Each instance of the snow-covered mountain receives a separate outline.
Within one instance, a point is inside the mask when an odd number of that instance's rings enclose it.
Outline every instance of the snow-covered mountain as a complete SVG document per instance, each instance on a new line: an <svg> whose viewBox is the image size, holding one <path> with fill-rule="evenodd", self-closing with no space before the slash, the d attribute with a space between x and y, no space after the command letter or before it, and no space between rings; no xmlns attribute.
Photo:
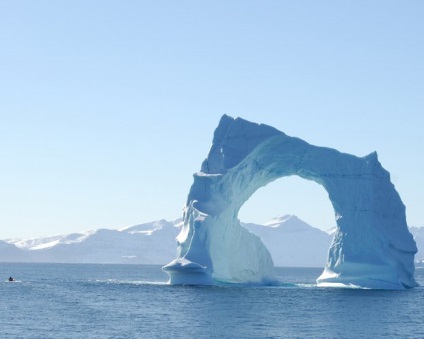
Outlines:
<svg viewBox="0 0 424 339"><path fill-rule="evenodd" d="M179 232L182 220L170 221L162 220L114 230L102 229L35 239L12 239L0 241L0 262L41 262L64 263L120 263L143 264L165 264L175 259L177 248L175 238ZM328 250L333 236L311 226L293 215L286 215L271 220L263 225L251 223L241 223L246 229L260 236L271 253L275 266L324 267ZM424 241L424 228L410 227L411 231L419 249L415 260L424 259Z"/></svg>
<svg viewBox="0 0 424 339"><path fill-rule="evenodd" d="M250 223L242 223L243 226L260 237L270 252L275 266L279 266L288 267L292 266L297 267L324 267L327 257L327 253L332 241L332 236L325 232L311 226L293 215L286 215L281 217L275 218L263 225L259 225Z"/></svg>
<svg viewBox="0 0 424 339"><path fill-rule="evenodd" d="M171 222L163 220L138 225L117 230L103 229L36 239L24 239L6 240L8 246L12 246L20 255L27 255L22 261L37 262L74 263L123 263L146 264L162 264L176 257L176 247L175 238L179 231L181 219ZM3 252L0 252L0 261L9 261L10 256L3 256Z"/></svg>
<svg viewBox="0 0 424 339"><path fill-rule="evenodd" d="M420 265L424 266L424 227L410 227L410 231L413 236L417 246L418 250L417 254L415 256L415 260L416 262L420 262Z"/></svg>
<svg viewBox="0 0 424 339"><path fill-rule="evenodd" d="M26 262L30 261L30 257L27 252L22 250L18 248L13 244L11 244L5 241L0 241L0 262Z"/></svg>

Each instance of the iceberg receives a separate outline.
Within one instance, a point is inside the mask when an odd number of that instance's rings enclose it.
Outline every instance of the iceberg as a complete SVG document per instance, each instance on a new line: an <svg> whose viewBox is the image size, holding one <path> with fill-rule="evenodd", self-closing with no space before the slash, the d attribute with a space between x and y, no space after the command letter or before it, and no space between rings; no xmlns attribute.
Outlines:
<svg viewBox="0 0 424 339"><path fill-rule="evenodd" d="M242 226L238 217L238 212L245 202L260 188L279 178L295 175L322 185L327 192L335 213L336 229L323 272L317 280L318 286L339 286L381 289L403 289L417 286L414 276L414 257L417 247L406 223L405 206L390 179L390 174L382 167L375 152L363 157L342 153L334 149L312 145L298 138L292 137L268 125L253 123L240 118L234 118L224 115L214 133L212 146L206 159L202 164L200 172L194 174L194 181L189 192L183 215L183 225L177 239L177 258L162 268L170 275L170 284L195 284L240 283L267 284L274 281L273 261L269 252L259 237Z"/></svg>

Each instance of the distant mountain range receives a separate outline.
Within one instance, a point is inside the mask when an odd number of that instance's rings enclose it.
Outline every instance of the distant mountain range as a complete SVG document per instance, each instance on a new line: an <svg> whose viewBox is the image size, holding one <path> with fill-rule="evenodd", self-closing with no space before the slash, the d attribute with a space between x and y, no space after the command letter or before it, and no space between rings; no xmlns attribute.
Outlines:
<svg viewBox="0 0 424 339"><path fill-rule="evenodd" d="M39 262L62 263L122 263L145 264L164 264L174 259L176 255L176 243L175 239L181 226L181 219L171 222L162 220L121 229L112 230L108 229L102 229L35 239L17 239L0 241L0 262Z"/></svg>
<svg viewBox="0 0 424 339"><path fill-rule="evenodd" d="M424 266L424 227L410 227L409 229L415 240L418 250L417 254L415 256L416 263L420 266Z"/></svg>
<svg viewBox="0 0 424 339"><path fill-rule="evenodd" d="M166 264L175 259L177 251L175 239L179 232L182 222L181 218L174 221L161 220L116 230L102 229L35 239L9 239L0 241L0 262L38 262L61 263L99 263ZM270 252L276 266L319 267L324 266L332 238L330 234L315 228L293 215L287 215L273 219L262 225L251 223L242 223L248 230L260 236ZM419 249L424 249L424 228L412 227L410 230L416 241ZM417 260L423 259L424 253L419 251L416 257Z"/></svg>
<svg viewBox="0 0 424 339"><path fill-rule="evenodd" d="M331 235L319 229L313 227L293 215L286 215L271 220L263 225L248 223L242 223L243 226L260 237L270 252L272 256L275 266L290 267L323 267L326 261L328 250L331 244L332 239Z"/></svg>

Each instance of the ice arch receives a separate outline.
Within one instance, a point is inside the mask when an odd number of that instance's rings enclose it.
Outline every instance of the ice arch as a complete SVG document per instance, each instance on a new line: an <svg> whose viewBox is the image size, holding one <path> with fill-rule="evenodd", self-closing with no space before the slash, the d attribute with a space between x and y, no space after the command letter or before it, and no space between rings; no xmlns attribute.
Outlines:
<svg viewBox="0 0 424 339"><path fill-rule="evenodd" d="M270 254L259 238L242 227L238 219L238 212L242 206L257 189L281 177L295 175L322 185L326 190L335 212L337 231L330 249L324 271L317 281L320 286L357 286L368 288L402 289L416 286L414 275L414 255L418 249L406 225L405 208L390 179L390 174L379 164L376 152L361 158L328 148L313 146L300 139L288 136L272 127L249 122L240 118L234 119L224 114L215 132L212 147L199 172L194 175L194 182L190 190L183 216L184 224L177 238L178 258L163 268L170 274L170 282L174 284L213 284L218 281L237 283L265 283L273 280L273 264Z"/></svg>

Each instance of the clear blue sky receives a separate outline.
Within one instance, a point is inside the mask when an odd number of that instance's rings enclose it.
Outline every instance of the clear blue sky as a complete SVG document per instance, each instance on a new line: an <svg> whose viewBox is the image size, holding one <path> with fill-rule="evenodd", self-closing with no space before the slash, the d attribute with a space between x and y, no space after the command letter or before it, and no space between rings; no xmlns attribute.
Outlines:
<svg viewBox="0 0 424 339"><path fill-rule="evenodd" d="M424 226L424 132L424 1L89 1L82 0L44 1L0 1L0 238L43 236L103 227L116 228L164 218L170 220L179 217L195 173L210 149L214 129L223 113L271 125L290 135L299 137L311 143L362 156L376 150L384 167L391 172L392 180L407 208L407 220L410 225ZM322 186L299 179L282 178L257 192L241 211L241 218L246 221L263 222L280 214L293 213L315 226L325 229L334 225L332 209Z"/></svg>

